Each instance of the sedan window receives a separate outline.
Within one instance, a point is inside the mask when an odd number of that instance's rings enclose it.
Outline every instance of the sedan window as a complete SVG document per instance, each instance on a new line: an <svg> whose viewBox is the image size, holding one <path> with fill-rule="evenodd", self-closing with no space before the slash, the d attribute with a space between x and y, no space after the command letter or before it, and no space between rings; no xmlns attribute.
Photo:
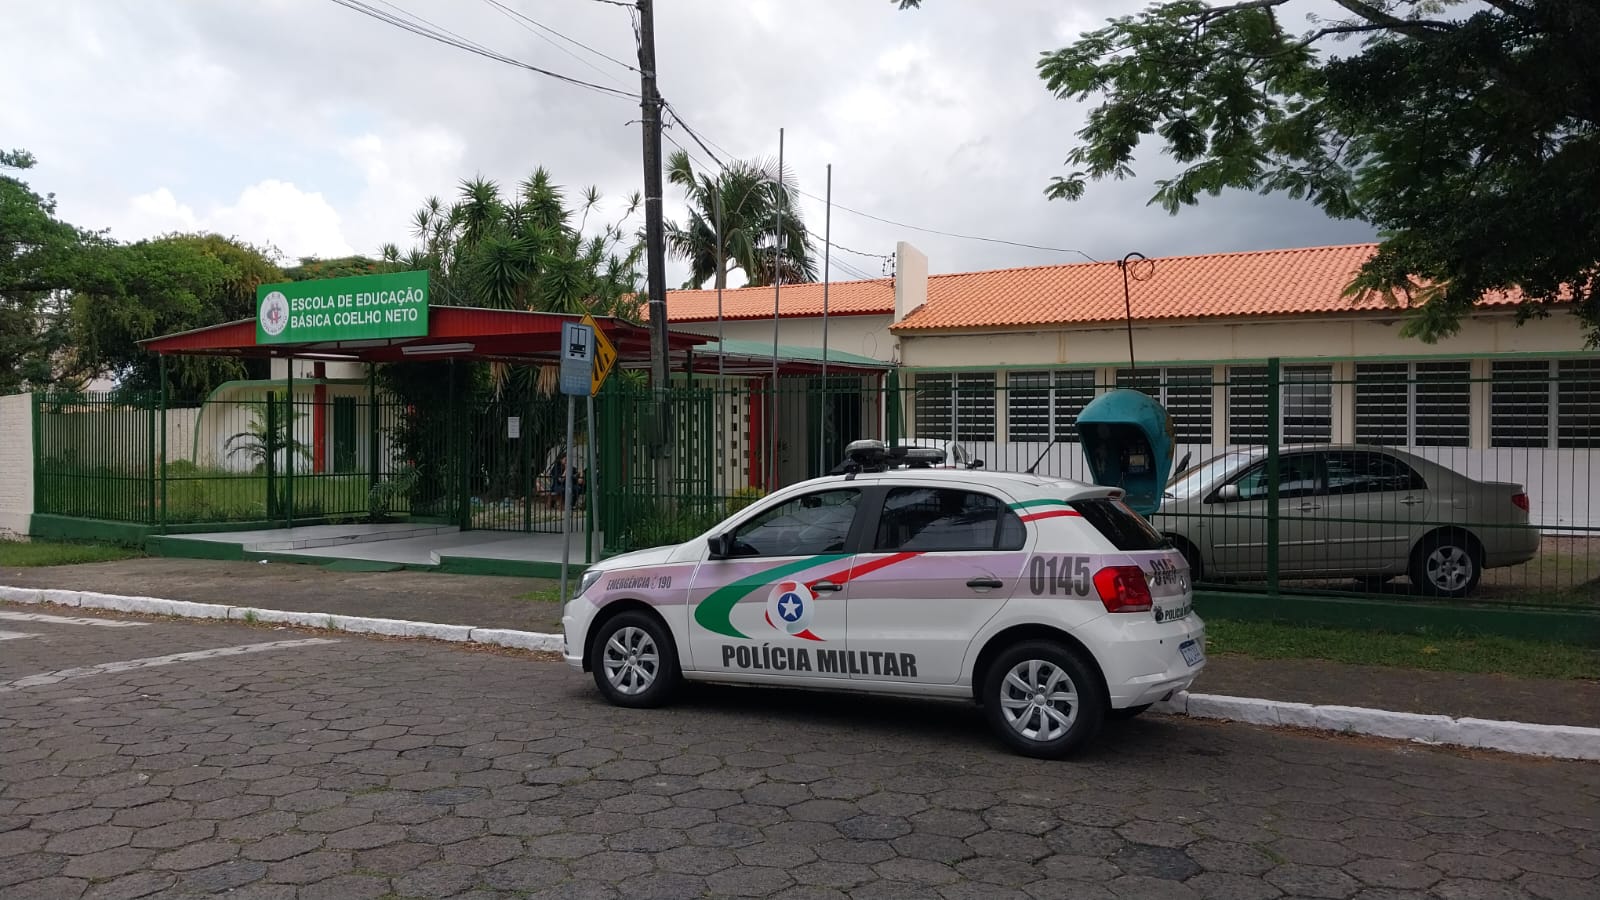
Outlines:
<svg viewBox="0 0 1600 900"><path fill-rule="evenodd" d="M1425 490L1426 484L1420 475L1402 461L1386 454L1370 451L1346 451L1325 454L1329 494L1346 494Z"/></svg>
<svg viewBox="0 0 1600 900"><path fill-rule="evenodd" d="M1318 474L1315 456L1310 454L1283 455L1278 462L1278 494L1280 499L1310 496L1320 492L1322 485ZM1269 494L1268 470L1266 461L1249 468L1236 482L1242 501L1266 499Z"/></svg>
<svg viewBox="0 0 1600 900"><path fill-rule="evenodd" d="M888 493L877 529L873 550L884 552L907 551L1019 550L1024 546L1026 535L1022 521L1003 502L989 495L964 490L907 487L893 489Z"/></svg>
<svg viewBox="0 0 1600 900"><path fill-rule="evenodd" d="M843 551L859 506L860 491L856 489L836 489L803 495L767 510L740 526L733 534L732 555L742 557L802 556Z"/></svg>

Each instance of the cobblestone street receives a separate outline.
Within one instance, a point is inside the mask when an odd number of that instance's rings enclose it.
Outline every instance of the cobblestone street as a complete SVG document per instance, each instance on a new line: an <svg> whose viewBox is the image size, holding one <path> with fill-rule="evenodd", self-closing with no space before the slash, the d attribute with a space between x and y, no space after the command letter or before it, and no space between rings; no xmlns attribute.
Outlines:
<svg viewBox="0 0 1600 900"><path fill-rule="evenodd" d="M1086 755L1064 764L1018 758L999 749L969 706L718 688L691 689L672 709L633 712L604 705L587 677L555 662L455 647L222 624L156 621L106 628L115 617L60 621L50 609L0 605L0 891L5 900L195 896L227 891L230 898L532 897L894 897L915 898L1280 897L1593 898L1600 869L1600 766L1525 760L1153 717L1108 727Z"/></svg>

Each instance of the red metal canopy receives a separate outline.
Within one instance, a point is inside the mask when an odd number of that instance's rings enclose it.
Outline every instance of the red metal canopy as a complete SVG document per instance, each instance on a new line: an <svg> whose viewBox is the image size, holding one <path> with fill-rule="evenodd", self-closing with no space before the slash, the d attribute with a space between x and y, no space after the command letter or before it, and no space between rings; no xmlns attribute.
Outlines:
<svg viewBox="0 0 1600 900"><path fill-rule="evenodd" d="M249 319L143 340L139 345L156 354L282 358L375 363L461 358L517 364L557 364L562 323L581 320L577 315L450 306L430 306L428 335L422 337L270 344L256 344L256 320ZM612 317L597 317L597 322L618 353L618 365L633 367L647 365L650 358L650 334L648 328ZM717 351L696 354L693 349L716 342L712 336L669 330L669 358L673 371L717 372ZM779 351L779 372L784 375L807 375L822 371L818 361ZM741 366L740 375L761 375L768 371L764 365L753 367L755 354L723 351L730 373ZM885 364L833 360L829 371L877 372L889 367ZM760 356L770 361L770 350Z"/></svg>
<svg viewBox="0 0 1600 900"><path fill-rule="evenodd" d="M256 320L248 319L140 341L141 347L158 354L275 357L364 362L393 362L456 358L531 364L557 363L562 324L582 318L575 315L430 305L428 334L422 337L273 344L256 344ZM618 354L620 363L648 363L650 353L649 329L610 316L596 319ZM684 358L693 347L710 342L712 338L680 332L669 332L669 353Z"/></svg>

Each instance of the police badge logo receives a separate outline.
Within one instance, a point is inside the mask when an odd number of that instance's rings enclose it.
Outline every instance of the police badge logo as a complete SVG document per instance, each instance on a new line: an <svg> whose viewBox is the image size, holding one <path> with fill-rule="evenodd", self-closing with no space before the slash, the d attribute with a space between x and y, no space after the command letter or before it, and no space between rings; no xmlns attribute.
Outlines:
<svg viewBox="0 0 1600 900"><path fill-rule="evenodd" d="M784 581L775 585L769 593L767 600L766 619L769 625L789 635L810 640L822 640L809 631L816 596L806 585L793 581Z"/></svg>

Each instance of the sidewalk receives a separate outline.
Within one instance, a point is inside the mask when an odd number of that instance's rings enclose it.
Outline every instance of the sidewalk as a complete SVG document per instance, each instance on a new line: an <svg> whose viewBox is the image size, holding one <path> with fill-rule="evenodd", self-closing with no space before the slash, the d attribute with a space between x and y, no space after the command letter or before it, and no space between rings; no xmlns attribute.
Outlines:
<svg viewBox="0 0 1600 900"><path fill-rule="evenodd" d="M407 571L367 573L339 572L316 566L153 558L60 567L0 570L0 585L91 591L272 609L560 633L560 612L557 603L517 598L530 592L555 588L554 582L538 579L451 575ZM1555 725L1600 726L1600 681L1549 680L1346 665L1316 660L1258 660L1230 655L1212 658L1194 689L1211 694Z"/></svg>

